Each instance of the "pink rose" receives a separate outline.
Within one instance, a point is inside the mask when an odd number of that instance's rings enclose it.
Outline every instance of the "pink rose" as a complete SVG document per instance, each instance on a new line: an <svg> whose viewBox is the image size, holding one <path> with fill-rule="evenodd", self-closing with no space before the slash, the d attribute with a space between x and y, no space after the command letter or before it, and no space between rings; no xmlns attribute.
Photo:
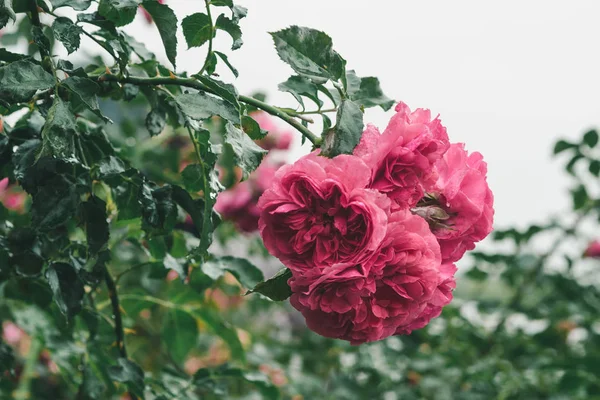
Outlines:
<svg viewBox="0 0 600 400"><path fill-rule="evenodd" d="M341 155L331 159L319 156L316 151L289 165L283 166L277 171L273 185L263 194L258 203L261 212L259 227L265 245L271 254L277 257L293 271L303 271L312 270L313 274L326 267L342 263L357 264L371 252L378 248L385 234L390 203L386 197L375 191L364 188L370 180L370 171L366 164L356 157L349 155Z"/></svg>
<svg viewBox="0 0 600 400"><path fill-rule="evenodd" d="M372 170L371 182L370 187L388 195L401 208L412 207L423 197L425 190L435 183L436 177L433 166L449 146L448 137L445 129L438 118L431 120L430 110L418 109L411 113L407 105L401 102L396 107L397 112L391 119L386 129L381 135L374 125L368 125L362 136L360 143L355 149L354 154L362 158Z"/></svg>
<svg viewBox="0 0 600 400"><path fill-rule="evenodd" d="M438 295L440 280L440 258L439 245L423 219L405 210L392 213L389 219L386 236L377 252L371 258L360 265L348 264L338 264L323 269L319 275L295 274L289 281L292 291L291 304L303 314L310 329L324 336L348 340L354 344L380 340L410 326L424 313L430 303L439 304Z"/></svg>
<svg viewBox="0 0 600 400"><path fill-rule="evenodd" d="M405 326L397 328L396 334L410 334L413 330L420 329L428 325L432 319L437 317L441 314L442 308L451 302L453 298L452 290L455 289L456 285L454 275L457 269L454 264L443 264L440 269L439 274L439 283L430 301L418 317L411 323Z"/></svg>
<svg viewBox="0 0 600 400"><path fill-rule="evenodd" d="M276 124L274 117L263 111L256 111L249 114L259 125L261 129L269 133L262 139L257 141L257 144L266 150L271 150L275 149L280 150L288 150L293 140L293 134L291 131L283 130Z"/></svg>
<svg viewBox="0 0 600 400"><path fill-rule="evenodd" d="M600 258L600 242L599 240L595 240L591 242L590 242L587 248L584 253L584 257L599 258Z"/></svg>
<svg viewBox="0 0 600 400"><path fill-rule="evenodd" d="M485 238L492 230L494 210L493 205L493 195L486 181L487 167L481 154L476 152L469 155L464 149L464 144L452 144L441 160L435 165L439 176L434 193L438 197L437 201L448 216L444 221L443 225L431 227L439 242L442 254L442 261L446 263L458 261L467 250L471 250L475 247L475 243Z"/></svg>

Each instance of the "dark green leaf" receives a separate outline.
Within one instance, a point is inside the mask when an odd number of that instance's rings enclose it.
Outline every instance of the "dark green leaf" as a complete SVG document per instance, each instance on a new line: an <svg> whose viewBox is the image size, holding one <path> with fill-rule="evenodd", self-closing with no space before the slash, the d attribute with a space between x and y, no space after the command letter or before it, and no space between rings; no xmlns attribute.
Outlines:
<svg viewBox="0 0 600 400"><path fill-rule="evenodd" d="M240 19L246 17L248 10L244 7L236 5L230 0L216 0L211 2L211 6L225 6L230 8L232 12L232 17L233 21L237 23Z"/></svg>
<svg viewBox="0 0 600 400"><path fill-rule="evenodd" d="M54 20L52 25L52 29L56 39L62 42L69 54L72 53L78 49L80 45L80 37L82 30L79 26L73 23L69 18L63 17L59 17Z"/></svg>
<svg viewBox="0 0 600 400"><path fill-rule="evenodd" d="M197 76L197 79L209 88L217 95L225 100L229 102L238 110L240 109L240 105L238 101L238 95L237 91L233 85L227 84L215 79L205 76Z"/></svg>
<svg viewBox="0 0 600 400"><path fill-rule="evenodd" d="M45 34L43 30L38 26L33 26L32 29L33 43L38 47L41 52L50 53L51 46L49 38ZM41 61L48 63L50 62L48 58L44 58L46 59Z"/></svg>
<svg viewBox="0 0 600 400"><path fill-rule="evenodd" d="M589 197L587 191L583 185L580 185L578 188L572 191L573 204L574 210L578 210L584 207L587 203L589 199Z"/></svg>
<svg viewBox="0 0 600 400"><path fill-rule="evenodd" d="M87 365L83 372L83 381L80 387L79 393L81 397L85 400L91 399L92 400L100 400L106 398L105 393L107 389L105 384L102 381L96 374L91 366Z"/></svg>
<svg viewBox="0 0 600 400"><path fill-rule="evenodd" d="M590 173L597 177L600 175L600 161L596 160L592 160L589 165L589 169Z"/></svg>
<svg viewBox="0 0 600 400"><path fill-rule="evenodd" d="M10 103L17 102L28 102L38 90L43 90L52 87L55 83L54 77L39 65L27 60L21 60L9 64L0 68L0 98Z"/></svg>
<svg viewBox="0 0 600 400"><path fill-rule="evenodd" d="M164 129L166 125L166 112L162 107L158 106L152 109L148 114L145 121L148 130L151 136L156 136L160 134Z"/></svg>
<svg viewBox="0 0 600 400"><path fill-rule="evenodd" d="M225 144L230 147L234 155L234 161L242 170L244 176L247 176L259 166L267 151L258 146L246 133L229 122L226 125Z"/></svg>
<svg viewBox="0 0 600 400"><path fill-rule="evenodd" d="M259 293L275 301L283 301L290 297L292 293L290 288L287 282L292 276L290 269L284 268L271 278L263 282L258 283L254 288L246 294L255 293Z"/></svg>
<svg viewBox="0 0 600 400"><path fill-rule="evenodd" d="M239 73L237 69L229 62L228 58L225 54L218 51L214 51L214 55L215 53L219 58L223 59L222 60L227 66L236 78L237 77L239 76Z"/></svg>
<svg viewBox="0 0 600 400"><path fill-rule="evenodd" d="M262 139L266 136L268 132L261 129L259 123L249 116L242 116L242 127L244 131L250 138L254 140L258 140Z"/></svg>
<svg viewBox="0 0 600 400"><path fill-rule="evenodd" d="M182 27L185 38L188 45L188 48L201 46L214 36L215 33L211 24L210 23L210 18L205 13L196 13L185 17L182 21Z"/></svg>
<svg viewBox="0 0 600 400"><path fill-rule="evenodd" d="M228 256L223 257L215 258L204 262L201 266L202 271L208 276L214 280L219 279L226 271L231 273L245 288L253 288L262 281L264 280L263 272L246 259Z"/></svg>
<svg viewBox="0 0 600 400"><path fill-rule="evenodd" d="M69 109L68 105L57 96L54 100L53 104L48 113L47 119L42 131L43 146L41 156L51 156L64 159L67 159L73 156L75 151L74 146L74 138L77 134L77 128L74 116Z"/></svg>
<svg viewBox="0 0 600 400"><path fill-rule="evenodd" d="M229 102L211 95L201 92L196 93L190 93L177 95L176 100L183 113L188 117L195 120L202 120L217 115L236 124L240 123L239 111Z"/></svg>
<svg viewBox="0 0 600 400"><path fill-rule="evenodd" d="M562 152L571 148L575 148L579 147L575 144L568 142L564 140L560 140L556 142L553 152L553 154L558 154Z"/></svg>
<svg viewBox="0 0 600 400"><path fill-rule="evenodd" d="M61 86L66 87L74 96L73 102L82 104L100 118L106 122L111 122L109 118L105 117L100 111L97 96L96 96L100 89L97 83L87 78L75 76L71 76L61 82Z"/></svg>
<svg viewBox="0 0 600 400"><path fill-rule="evenodd" d="M216 28L227 32L233 38L232 50L236 50L240 48L243 44L242 35L241 29L237 23L221 14L217 19L215 25Z"/></svg>
<svg viewBox="0 0 600 400"><path fill-rule="evenodd" d="M316 83L324 83L329 79L335 81L339 80L344 74L346 61L336 52L332 48L332 42L330 37L324 33L314 29L303 27L294 26L271 34L274 40L276 49L281 59L288 64L299 74L310 79Z"/></svg>
<svg viewBox="0 0 600 400"><path fill-rule="evenodd" d="M325 137L322 152L325 156L332 157L342 154L351 154L356 146L359 142L364 128L363 117L363 113L358 104L349 100L343 100L337 112L336 125Z"/></svg>
<svg viewBox="0 0 600 400"><path fill-rule="evenodd" d="M16 254L11 258L12 266L15 270L18 275L31 277L36 276L40 274L44 265L44 259L40 256L29 250L27 250L21 253Z"/></svg>
<svg viewBox="0 0 600 400"><path fill-rule="evenodd" d="M358 78L353 70L347 72L347 80L348 84L347 93L351 100L365 108L379 106L386 111L392 107L395 101L384 95L381 89L380 84L378 79L374 77L368 77Z"/></svg>
<svg viewBox="0 0 600 400"><path fill-rule="evenodd" d="M89 200L82 204L83 220L85 227L89 252L91 254L97 253L105 247L109 238L109 229L106 212L106 203L97 197L91 196Z"/></svg>
<svg viewBox="0 0 600 400"><path fill-rule="evenodd" d="M12 7L12 0L0 0L0 29L4 27L8 22L9 19L15 22L16 20L16 15Z"/></svg>
<svg viewBox="0 0 600 400"><path fill-rule="evenodd" d="M83 297L85 293L83 283L79 278L76 271L71 265L64 263L52 263L46 271L46 278L54 295L54 299L60 310L64 315L70 318L77 314L81 309Z"/></svg>
<svg viewBox="0 0 600 400"><path fill-rule="evenodd" d="M28 57L26 55L15 53L13 53L9 51L4 48L0 48L0 61L2 61L10 63L21 60Z"/></svg>
<svg viewBox="0 0 600 400"><path fill-rule="evenodd" d="M590 130L584 134L583 141L588 147L592 148L596 146L598 142L599 138L598 134L596 130Z"/></svg>
<svg viewBox="0 0 600 400"><path fill-rule="evenodd" d="M185 360L189 352L197 346L198 336L198 327L196 319L189 314L180 310L170 309L167 314L163 324L162 339L175 362L182 364Z"/></svg>
<svg viewBox="0 0 600 400"><path fill-rule="evenodd" d="M176 66L177 46L177 27L178 21L176 16L172 9L166 5L158 3L157 1L144 1L143 6L153 18L154 22L158 29L166 52L167 57L175 69Z"/></svg>
<svg viewBox="0 0 600 400"><path fill-rule="evenodd" d="M143 220L142 223L142 228L146 231L149 236L160 235L164 235L171 232L175 226L177 214L177 208L175 203L172 198L172 187L168 185L152 190L145 183L142 187L141 199Z"/></svg>
<svg viewBox="0 0 600 400"><path fill-rule="evenodd" d="M202 166L198 164L192 164L187 166L182 172L182 178L186 189L191 192L198 192L204 189L204 170Z"/></svg>
<svg viewBox="0 0 600 400"><path fill-rule="evenodd" d="M98 8L98 12L100 15L113 22L117 27L127 25L133 21L137 12L137 9L142 0L100 0Z"/></svg>
<svg viewBox="0 0 600 400"><path fill-rule="evenodd" d="M278 87L279 91L287 92L293 95L296 100L301 104L302 108L304 108L303 100L301 96L305 96L315 102L318 108L322 107L323 103L318 97L318 87L314 84L308 79L301 76L292 76L285 82L279 84Z"/></svg>
<svg viewBox="0 0 600 400"><path fill-rule="evenodd" d="M67 6L72 8L77 11L85 11L91 4L91 0L49 0L54 9Z"/></svg>
<svg viewBox="0 0 600 400"><path fill-rule="evenodd" d="M144 398L144 391L145 387L144 382L144 371L134 362L125 358L118 358L118 366L111 366L108 370L109 377L117 382L126 383L130 391L143 398Z"/></svg>

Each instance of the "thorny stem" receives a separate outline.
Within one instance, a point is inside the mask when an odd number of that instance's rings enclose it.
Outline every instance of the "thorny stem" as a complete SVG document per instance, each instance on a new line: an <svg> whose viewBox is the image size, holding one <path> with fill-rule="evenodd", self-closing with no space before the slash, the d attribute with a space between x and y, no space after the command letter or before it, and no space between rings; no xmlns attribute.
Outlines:
<svg viewBox="0 0 600 400"><path fill-rule="evenodd" d="M115 283L107 268L105 266L105 280L108 291L108 294L111 302L113 315L115 323L115 333L117 341L117 347L122 358L127 358L127 352L124 339L124 331L123 326L120 306L118 294ZM137 400L137 396L130 392L129 394L132 400Z"/></svg>
<svg viewBox="0 0 600 400"><path fill-rule="evenodd" d="M197 89L209 93L217 95L214 91L194 78L184 78L175 76L169 77L138 77L134 76L122 77L106 74L101 75L88 75L90 79L101 81L110 81L140 85L150 85L154 86L163 85L177 85ZM299 131L304 136L316 147L320 147L321 139L315 135L298 121L289 113L277 107L273 106L251 97L240 95L237 99L244 103L251 105L283 120Z"/></svg>
<svg viewBox="0 0 600 400"><path fill-rule="evenodd" d="M205 0L205 3L210 26L211 30L211 34L210 34L207 54L203 65L201 69L198 74L198 75L202 75L203 73L206 69L208 65L213 54L212 48L213 46L213 38L215 27L213 26L213 22L210 9L210 2L209 0Z"/></svg>

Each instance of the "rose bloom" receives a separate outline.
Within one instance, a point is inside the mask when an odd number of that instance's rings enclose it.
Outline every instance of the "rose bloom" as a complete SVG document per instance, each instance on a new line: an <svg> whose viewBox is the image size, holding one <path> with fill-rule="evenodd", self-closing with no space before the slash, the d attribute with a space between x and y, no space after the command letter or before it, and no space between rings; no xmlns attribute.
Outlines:
<svg viewBox="0 0 600 400"><path fill-rule="evenodd" d="M469 155L464 148L464 144L452 144L443 157L436 165L436 169L439 176L434 192L439 196L438 202L450 217L444 222L447 227L434 228L433 231L439 242L444 263L454 262L460 259L467 250L471 250L475 247L475 243L485 238L492 230L494 210L493 205L493 195L486 181L487 166L480 153L476 152Z"/></svg>
<svg viewBox="0 0 600 400"><path fill-rule="evenodd" d="M590 242L587 248L584 253L584 257L599 258L600 258L600 242L599 240L595 240L591 242Z"/></svg>
<svg viewBox="0 0 600 400"><path fill-rule="evenodd" d="M265 245L269 252L278 258L293 271L309 271L314 274L329 266L346 263L355 264L378 248L385 235L390 204L389 199L376 191L365 188L370 178L370 169L359 158L349 155L341 155L332 159L319 156L317 151L306 156L291 165L285 165L277 171L273 184L259 199L258 206L261 211L259 229Z"/></svg>
<svg viewBox="0 0 600 400"><path fill-rule="evenodd" d="M270 187L275 177L275 173L282 164L273 162L267 158L260 165L256 170L251 173L247 180L236 184L231 188L220 193L215 204L215 210L220 213L224 219L233 221L236 226L240 231L249 233L254 232L258 229L258 223L260 211L257 205L258 199L268 187Z"/></svg>
<svg viewBox="0 0 600 400"><path fill-rule="evenodd" d="M354 344L375 341L411 329L428 310L430 304L443 304L438 288L441 284L440 267L441 256L438 243L425 221L405 209L391 214L387 227L387 232L380 249L373 257L360 265L348 264L338 264L324 269L320 275L296 274L289 281L292 291L291 304L303 314L309 327L323 336L347 340Z"/></svg>
<svg viewBox="0 0 600 400"><path fill-rule="evenodd" d="M26 193L20 191L13 186L9 185L9 178L5 178L0 181L0 201L7 209L15 211L20 213L24 212L25 202L27 197Z"/></svg>
<svg viewBox="0 0 600 400"><path fill-rule="evenodd" d="M401 208L413 207L423 197L425 190L435 184L436 176L433 167L435 163L449 147L448 136L445 128L441 124L439 118L431 119L430 111L425 109L417 109L413 113L405 103L400 102L395 108L397 112L391 119L382 135L374 125L368 125L362 136L361 141L354 151L355 155L361 157L372 170L370 187L388 195Z"/></svg>
<svg viewBox="0 0 600 400"><path fill-rule="evenodd" d="M256 111L249 114L259 125L261 129L269 133L262 139L257 141L257 144L266 150L271 150L275 149L280 150L288 150L293 140L293 134L291 131L283 130L275 123L274 117L263 111Z"/></svg>

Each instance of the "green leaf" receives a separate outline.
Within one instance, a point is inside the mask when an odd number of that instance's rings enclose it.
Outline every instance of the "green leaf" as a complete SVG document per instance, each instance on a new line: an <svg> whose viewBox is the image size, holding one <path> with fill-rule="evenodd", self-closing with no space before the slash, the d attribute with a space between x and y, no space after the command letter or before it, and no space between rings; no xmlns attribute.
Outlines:
<svg viewBox="0 0 600 400"><path fill-rule="evenodd" d="M156 1L144 1L143 6L152 17L157 28L158 28L166 53L167 57L172 64L175 69L176 67L177 45L177 27L178 21L176 16L172 9L168 5L161 4Z"/></svg>
<svg viewBox="0 0 600 400"><path fill-rule="evenodd" d="M39 275L41 272L45 263L44 259L39 255L29 250L14 255L11 260L11 267L15 270L18 275L22 276L33 277Z"/></svg>
<svg viewBox="0 0 600 400"><path fill-rule="evenodd" d="M127 220L140 217L142 213L142 208L140 199L141 195L141 190L143 181L139 173L134 169L129 169L121 173L117 173L118 169L122 167L122 164L109 162L109 164L103 163L106 173L102 178L111 186L113 197L118 209L118 220Z"/></svg>
<svg viewBox="0 0 600 400"><path fill-rule="evenodd" d="M589 197L586 189L585 186L581 185L578 188L572 191L573 205L574 210L578 210L584 207L587 203L589 199Z"/></svg>
<svg viewBox="0 0 600 400"><path fill-rule="evenodd" d="M589 170L591 174L597 177L600 176L600 161L598 160L592 160L589 165Z"/></svg>
<svg viewBox="0 0 600 400"><path fill-rule="evenodd" d="M197 347L198 337L199 333L196 319L189 314L183 311L175 309L169 309L163 322L162 339L175 362L182 364L191 350Z"/></svg>
<svg viewBox="0 0 600 400"><path fill-rule="evenodd" d="M237 23L240 19L246 17L248 10L244 7L236 5L230 0L215 0L210 2L212 6L225 6L230 8L232 12L232 17L233 21Z"/></svg>
<svg viewBox="0 0 600 400"><path fill-rule="evenodd" d="M150 236L169 234L174 228L177 216L177 208L175 203L172 198L172 187L167 185L152 190L144 183L140 196L142 207L142 213L143 217L142 224L142 229Z"/></svg>
<svg viewBox="0 0 600 400"><path fill-rule="evenodd" d="M589 130L591 131L586 132L583 137L583 143L585 143L588 147L593 148L596 146L599 140L598 132L595 130Z"/></svg>
<svg viewBox="0 0 600 400"><path fill-rule="evenodd" d="M53 76L47 72L39 65L27 60L21 60L9 64L0 68L0 98L5 101L10 103L25 102L29 101L38 90L44 90L54 86L55 80Z"/></svg>
<svg viewBox="0 0 600 400"><path fill-rule="evenodd" d="M300 75L310 79L315 83L324 83L328 80L337 81L344 75L346 61L336 52L332 48L332 41L330 37L324 33L314 29L303 27L293 26L291 27L271 34L274 40L276 49L281 59L288 64Z"/></svg>
<svg viewBox="0 0 600 400"><path fill-rule="evenodd" d="M557 141L554 147L553 154L558 154L566 150L573 148L577 148L579 146L577 145L564 140L560 140L558 141Z"/></svg>
<svg viewBox="0 0 600 400"><path fill-rule="evenodd" d="M57 17L52 24L52 28L55 38L63 43L69 54L73 53L75 51L79 48L80 44L80 36L83 30L79 26L73 23L69 18L63 17Z"/></svg>
<svg viewBox="0 0 600 400"><path fill-rule="evenodd" d="M385 96L381 89L378 78L372 77L368 77L358 78L353 70L347 72L347 79L348 84L347 91L349 98L358 104L365 108L379 106L386 111L390 109L394 105L395 101Z"/></svg>
<svg viewBox="0 0 600 400"><path fill-rule="evenodd" d="M262 281L264 280L264 276L261 270L245 259L229 256L224 256L205 261L201 266L202 271L213 280L217 280L226 272L230 272L245 288L253 288Z"/></svg>
<svg viewBox="0 0 600 400"><path fill-rule="evenodd" d="M210 18L205 13L196 13L185 17L182 21L182 27L184 36L188 45L188 48L201 46L215 36L215 32L210 22Z"/></svg>
<svg viewBox="0 0 600 400"><path fill-rule="evenodd" d="M210 381L225 378L237 378L242 380L255 386L266 399L272 400L276 400L280 398L280 394L279 390L270 380L268 376L260 372L247 371L237 368L233 368L227 365L223 365L216 368L210 369L204 368L197 371L194 375L193 379L196 384L203 387Z"/></svg>
<svg viewBox="0 0 600 400"><path fill-rule="evenodd" d="M140 397L144 398L144 391L145 387L144 382L144 371L134 362L125 358L118 358L118 366L112 366L108 369L108 373L111 379L115 381L127 384L128 389Z"/></svg>
<svg viewBox="0 0 600 400"><path fill-rule="evenodd" d="M226 127L225 140L225 144L230 147L234 155L234 161L242 170L244 176L247 176L259 166L263 158L267 153L267 151L258 146L246 133L229 122L227 122Z"/></svg>
<svg viewBox="0 0 600 400"><path fill-rule="evenodd" d="M299 102L304 110L304 106L302 96L306 97L314 101L319 109L322 107L323 103L318 97L319 88L308 79L301 76L292 76L285 82L279 84L278 89L283 92L287 92L293 95L295 99Z"/></svg>
<svg viewBox="0 0 600 400"><path fill-rule="evenodd" d="M359 142L364 128L363 117L363 113L358 104L349 100L343 100L338 110L337 115L336 126L326 134L322 149L322 153L330 158L341 154L351 154L356 146Z"/></svg>
<svg viewBox="0 0 600 400"><path fill-rule="evenodd" d="M51 264L46 271L46 278L54 295L54 299L60 310L69 319L75 315L81 310L83 297L85 295L84 286L82 282L79 278L75 269L69 264L60 262Z"/></svg>
<svg viewBox="0 0 600 400"><path fill-rule="evenodd" d="M67 6L72 8L77 11L84 11L88 9L91 4L92 0L50 0L54 10L58 8Z"/></svg>
<svg viewBox="0 0 600 400"><path fill-rule="evenodd" d="M206 76L197 76L196 78L205 85L209 88L217 95L230 103L238 110L240 109L240 105L238 101L238 93L234 86Z"/></svg>
<svg viewBox="0 0 600 400"><path fill-rule="evenodd" d="M95 254L104 249L108 242L109 238L109 226L107 221L106 208L106 202L95 196L91 196L90 199L82 204L83 221L85 226L88 248L90 254Z"/></svg>
<svg viewBox="0 0 600 400"><path fill-rule="evenodd" d="M15 22L16 20L16 15L12 7L12 0L0 0L0 29L4 27L8 22L9 19Z"/></svg>
<svg viewBox="0 0 600 400"><path fill-rule="evenodd" d="M239 73L237 69L230 63L227 56L224 53L217 51L212 52L215 54L225 63L232 73L236 78L239 77Z"/></svg>
<svg viewBox="0 0 600 400"><path fill-rule="evenodd" d="M259 293L275 301L283 301L291 296L292 292L287 282L292 276L290 269L284 268L271 278L263 282L258 283L253 289L247 292L247 294L255 293Z"/></svg>
<svg viewBox="0 0 600 400"><path fill-rule="evenodd" d="M261 129L259 123L251 117L246 115L242 117L242 127L244 131L250 138L254 140L258 140L262 139L266 136L268 132Z"/></svg>
<svg viewBox="0 0 600 400"><path fill-rule="evenodd" d="M194 120L203 120L211 117L217 115L225 119L239 125L240 121L239 111L229 102L220 98L201 92L197 93L189 93L177 95L175 99L181 110L186 116Z"/></svg>
<svg viewBox="0 0 600 400"><path fill-rule="evenodd" d="M100 0L98 8L98 13L102 16L111 21L118 27L127 25L133 21L137 12L137 9L142 0Z"/></svg>
<svg viewBox="0 0 600 400"><path fill-rule="evenodd" d="M0 48L0 61L4 61L5 62L10 63L21 60L28 57L26 55L15 53L9 51L4 48Z"/></svg>
<svg viewBox="0 0 600 400"><path fill-rule="evenodd" d="M38 26L33 26L31 30L32 31L33 43L38 46L39 50L47 53L50 53L51 48L51 44L49 38L45 34L43 30ZM46 58L45 62L50 62Z"/></svg>
<svg viewBox="0 0 600 400"><path fill-rule="evenodd" d="M93 81L87 78L75 76L71 76L61 82L61 86L65 87L73 94L72 101L76 106L78 103L82 104L105 122L111 122L111 120L103 115L100 111L97 96L100 91L99 85Z"/></svg>
<svg viewBox="0 0 600 400"><path fill-rule="evenodd" d="M146 127L148 130L151 136L156 136L160 134L164 129L166 125L166 112L161 106L157 106L150 111L147 116L145 120Z"/></svg>
<svg viewBox="0 0 600 400"><path fill-rule="evenodd" d="M84 399L100 400L106 398L105 393L107 389L106 385L102 381L96 374L91 366L87 365L83 372L83 380L80 387L79 393L81 393Z"/></svg>
<svg viewBox="0 0 600 400"><path fill-rule="evenodd" d="M42 151L40 156L51 156L64 159L68 159L74 155L74 138L76 135L76 123L73 115L69 109L68 105L59 98L61 97L56 96L52 106L49 111L46 121L41 133L43 141Z"/></svg>
<svg viewBox="0 0 600 400"><path fill-rule="evenodd" d="M204 170L202 166L198 164L192 164L187 166L182 172L182 177L186 190L193 192L198 192L204 189Z"/></svg>
<svg viewBox="0 0 600 400"><path fill-rule="evenodd" d="M233 38L232 50L237 50L243 45L242 34L241 30L238 24L232 20L228 18L222 13L217 19L215 25L216 28L227 32Z"/></svg>

